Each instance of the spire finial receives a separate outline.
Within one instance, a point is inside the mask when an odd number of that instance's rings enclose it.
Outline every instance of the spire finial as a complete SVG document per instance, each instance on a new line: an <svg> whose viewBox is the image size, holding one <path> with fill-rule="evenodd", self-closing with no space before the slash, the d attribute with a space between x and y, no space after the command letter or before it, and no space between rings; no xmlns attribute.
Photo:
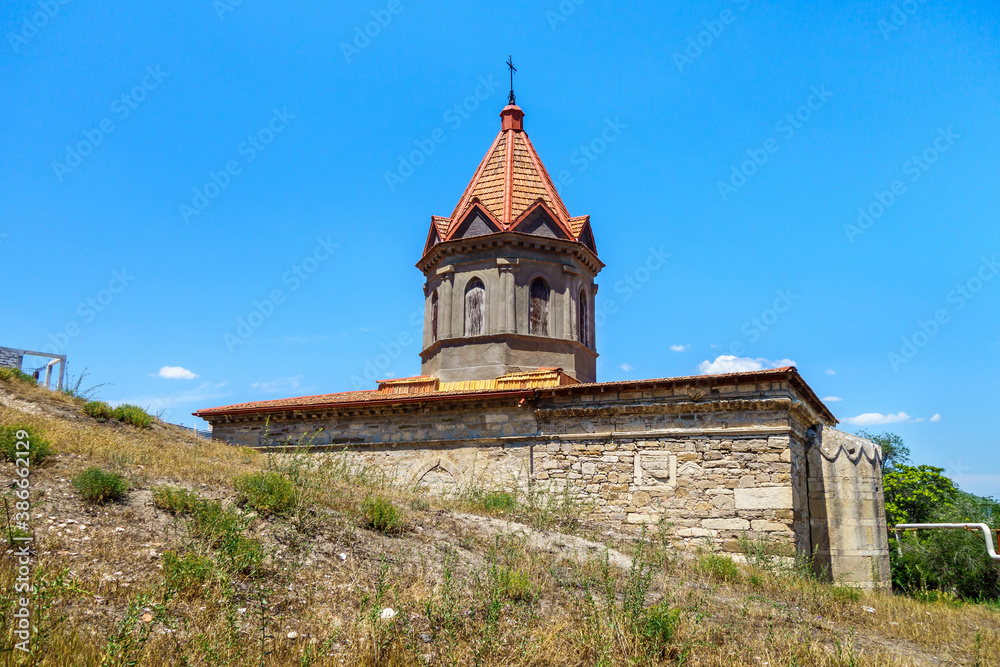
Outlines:
<svg viewBox="0 0 1000 667"><path fill-rule="evenodd" d="M507 63L506 63L510 70L511 89L510 89L508 101L510 105L516 105L516 100L513 87L513 75L517 70L514 65L512 61L512 56L509 56Z"/></svg>

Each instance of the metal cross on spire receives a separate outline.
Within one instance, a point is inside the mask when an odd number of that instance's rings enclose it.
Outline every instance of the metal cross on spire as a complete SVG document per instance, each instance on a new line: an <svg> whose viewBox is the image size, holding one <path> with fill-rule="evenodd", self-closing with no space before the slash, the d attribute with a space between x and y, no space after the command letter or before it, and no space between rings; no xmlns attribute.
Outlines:
<svg viewBox="0 0 1000 667"><path fill-rule="evenodd" d="M512 61L512 56L509 56L507 63L506 63L510 70L511 87L508 100L510 105L516 105L516 100L513 88L513 75L517 70L514 65Z"/></svg>

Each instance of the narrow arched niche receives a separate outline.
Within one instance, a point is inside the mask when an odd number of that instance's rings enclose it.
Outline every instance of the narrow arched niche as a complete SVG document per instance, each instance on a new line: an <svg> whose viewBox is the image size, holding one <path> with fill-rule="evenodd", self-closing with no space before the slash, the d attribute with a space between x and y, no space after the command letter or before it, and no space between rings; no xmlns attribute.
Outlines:
<svg viewBox="0 0 1000 667"><path fill-rule="evenodd" d="M543 278L537 278L530 284L529 295L529 334L539 336L549 336L549 320L550 290Z"/></svg>

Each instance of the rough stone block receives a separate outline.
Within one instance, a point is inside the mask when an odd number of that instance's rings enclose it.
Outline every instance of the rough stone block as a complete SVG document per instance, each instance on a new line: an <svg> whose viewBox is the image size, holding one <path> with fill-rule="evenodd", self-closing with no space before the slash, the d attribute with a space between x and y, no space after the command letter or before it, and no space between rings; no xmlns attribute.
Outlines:
<svg viewBox="0 0 1000 667"><path fill-rule="evenodd" d="M735 518L733 519L723 519L705 519L701 522L703 528L717 530L749 530L751 526L751 522L744 519Z"/></svg>
<svg viewBox="0 0 1000 667"><path fill-rule="evenodd" d="M712 498L712 505L719 509L731 509L735 507L734 499L726 495L718 495Z"/></svg>
<svg viewBox="0 0 1000 667"><path fill-rule="evenodd" d="M677 535L681 537L713 537L714 535L713 531L701 528L693 527L691 528L682 528L677 531ZM630 521L631 523L631 516Z"/></svg>
<svg viewBox="0 0 1000 667"><path fill-rule="evenodd" d="M735 507L742 510L778 509L789 509L793 508L792 489L788 487L738 488L734 491Z"/></svg>
<svg viewBox="0 0 1000 667"><path fill-rule="evenodd" d="M647 506L650 502L650 496L648 493L640 491L632 494L632 501L636 506L641 507Z"/></svg>
<svg viewBox="0 0 1000 667"><path fill-rule="evenodd" d="M754 520L750 522L751 526L754 531L768 532L783 531L787 531L788 527L786 524L782 523L764 520Z"/></svg>

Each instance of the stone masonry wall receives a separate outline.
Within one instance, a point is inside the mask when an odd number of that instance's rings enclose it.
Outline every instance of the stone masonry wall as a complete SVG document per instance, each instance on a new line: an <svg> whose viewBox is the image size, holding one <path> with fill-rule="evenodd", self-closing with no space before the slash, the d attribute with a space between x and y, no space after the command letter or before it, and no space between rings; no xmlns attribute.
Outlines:
<svg viewBox="0 0 1000 667"><path fill-rule="evenodd" d="M840 582L884 588L890 587L889 541L884 506L880 449L870 441L829 428L823 428L818 443L809 449L808 482L811 529L816 547L816 560L819 567L828 569L833 579Z"/></svg>
<svg viewBox="0 0 1000 667"><path fill-rule="evenodd" d="M887 555L887 543L876 528L884 519L880 489L881 471L864 458L838 454L847 435L824 426L787 386L768 384L724 387L718 391L620 392L540 395L524 402L521 396L414 402L273 415L265 422L259 415L213 420L213 438L254 446L308 445L321 451L343 452L357 465L375 466L403 483L421 485L438 494L470 486L568 493L590 510L592 518L634 527L665 522L678 542L738 554L742 537L768 540L774 552L785 555L818 553L836 580L872 586L873 576L885 578L880 558ZM856 437L851 451L869 452Z"/></svg>
<svg viewBox="0 0 1000 667"><path fill-rule="evenodd" d="M4 367L20 369L22 362L22 350L0 347L0 367Z"/></svg>
<svg viewBox="0 0 1000 667"><path fill-rule="evenodd" d="M703 543L707 537L724 551L739 552L739 537L764 538L784 546L783 553L794 554L796 521L791 475L792 450L788 436L749 437L687 437L679 436L661 439L633 438L553 442L535 450L535 480L552 482L558 488L568 485L579 499L593 503L595 518L636 524L657 524L664 520L674 527L675 536L690 543Z"/></svg>

